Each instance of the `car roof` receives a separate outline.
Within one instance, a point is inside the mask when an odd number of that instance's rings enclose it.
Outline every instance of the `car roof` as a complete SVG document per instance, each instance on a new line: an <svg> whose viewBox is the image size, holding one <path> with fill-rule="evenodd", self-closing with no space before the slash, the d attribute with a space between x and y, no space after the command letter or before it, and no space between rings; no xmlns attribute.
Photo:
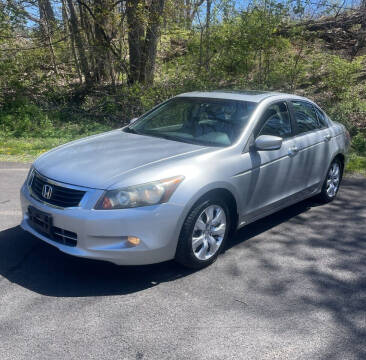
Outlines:
<svg viewBox="0 0 366 360"><path fill-rule="evenodd" d="M295 95L278 92L270 91L244 90L215 90L213 91L199 91L189 92L177 95L177 97L191 97L210 98L225 99L246 101L255 102L257 103L267 98L275 96L286 98L290 98L305 99L305 98Z"/></svg>

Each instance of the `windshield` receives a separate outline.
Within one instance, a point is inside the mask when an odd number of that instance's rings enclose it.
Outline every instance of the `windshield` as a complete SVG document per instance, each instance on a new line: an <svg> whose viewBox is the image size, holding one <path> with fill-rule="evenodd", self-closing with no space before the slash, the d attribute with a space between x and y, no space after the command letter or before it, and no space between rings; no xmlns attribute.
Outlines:
<svg viewBox="0 0 366 360"><path fill-rule="evenodd" d="M219 99L197 98L191 98L179 97L168 101L145 115L128 127L125 131L143 135L155 136L183 142L187 142L201 145L222 146L228 146L234 143L241 134L257 104L253 102Z"/></svg>

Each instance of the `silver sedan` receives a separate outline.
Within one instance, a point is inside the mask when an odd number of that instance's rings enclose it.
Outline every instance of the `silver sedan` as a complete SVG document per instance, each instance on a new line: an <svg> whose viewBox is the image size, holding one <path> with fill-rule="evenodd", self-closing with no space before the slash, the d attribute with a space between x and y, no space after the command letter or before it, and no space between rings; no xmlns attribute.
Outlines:
<svg viewBox="0 0 366 360"><path fill-rule="evenodd" d="M161 104L123 128L72 142L45 153L35 161L21 190L23 217L21 225L23 229L68 254L126 265L150 264L175 259L182 264L194 268L201 268L212 263L224 247L227 240L235 230L303 199L315 196L325 202L333 201L339 188L349 145L349 135L343 125L334 122L313 102L303 97L279 93L248 91L213 91L181 94Z"/></svg>

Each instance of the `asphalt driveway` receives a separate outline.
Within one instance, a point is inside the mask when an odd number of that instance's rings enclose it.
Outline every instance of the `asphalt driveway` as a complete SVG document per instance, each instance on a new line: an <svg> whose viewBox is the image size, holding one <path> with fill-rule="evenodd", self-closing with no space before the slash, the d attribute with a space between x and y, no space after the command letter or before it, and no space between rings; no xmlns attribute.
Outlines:
<svg viewBox="0 0 366 360"><path fill-rule="evenodd" d="M358 177L345 178L337 201L323 207L310 200L291 207L242 229L230 243L228 249L212 267L196 272L188 271L171 262L151 266L121 267L106 263L76 258L66 255L21 230L18 225L20 220L19 189L27 173L27 165L0 163L0 359L235 359L366 359L366 179Z"/></svg>

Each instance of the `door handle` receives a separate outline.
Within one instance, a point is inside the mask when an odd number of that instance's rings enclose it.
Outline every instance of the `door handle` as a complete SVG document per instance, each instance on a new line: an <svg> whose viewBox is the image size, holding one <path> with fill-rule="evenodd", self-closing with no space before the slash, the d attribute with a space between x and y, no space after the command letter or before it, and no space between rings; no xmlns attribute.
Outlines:
<svg viewBox="0 0 366 360"><path fill-rule="evenodd" d="M328 134L324 136L324 140L326 141L330 141L331 140L331 136Z"/></svg>
<svg viewBox="0 0 366 360"><path fill-rule="evenodd" d="M290 147L288 153L291 157L292 156L296 155L299 150L298 147L294 146L295 147Z"/></svg>

